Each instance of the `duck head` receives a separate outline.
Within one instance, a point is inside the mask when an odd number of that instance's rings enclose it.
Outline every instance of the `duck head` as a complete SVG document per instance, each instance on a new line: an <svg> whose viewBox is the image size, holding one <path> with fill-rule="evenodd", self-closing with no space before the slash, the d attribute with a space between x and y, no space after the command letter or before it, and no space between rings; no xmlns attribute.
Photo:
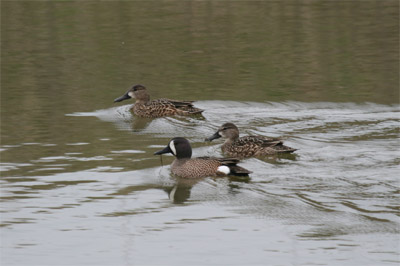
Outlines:
<svg viewBox="0 0 400 266"><path fill-rule="evenodd" d="M142 102L147 102L151 99L150 98L149 94L148 94L145 86L141 85L135 85L131 88L123 95L122 96L115 99L114 102L120 102L127 99L135 98L137 101Z"/></svg>
<svg viewBox="0 0 400 266"><path fill-rule="evenodd" d="M187 158L187 159L191 158L192 153L192 149L190 144L188 140L184 138L180 137L176 137L176 138L171 139L168 145L162 150L155 152L154 155L159 155L167 153L171 153L172 154L179 159Z"/></svg>
<svg viewBox="0 0 400 266"><path fill-rule="evenodd" d="M225 123L211 136L205 139L205 141L211 141L215 139L217 139L221 137L227 138L233 140L238 138L239 136L239 131L237 127L232 123Z"/></svg>

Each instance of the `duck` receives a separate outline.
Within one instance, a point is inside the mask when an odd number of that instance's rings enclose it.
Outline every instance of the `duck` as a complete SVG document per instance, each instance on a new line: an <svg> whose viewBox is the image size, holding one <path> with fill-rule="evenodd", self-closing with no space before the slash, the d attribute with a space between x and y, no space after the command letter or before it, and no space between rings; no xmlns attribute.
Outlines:
<svg viewBox="0 0 400 266"><path fill-rule="evenodd" d="M163 149L154 153L154 155L159 155L167 153L170 153L176 157L171 166L171 172L175 175L182 178L196 178L212 176L226 176L230 175L237 176L247 176L252 172L244 168L237 165L239 163L239 159L235 158L226 158L204 157L191 158L192 156L192 149L188 139L181 137L175 137L170 140L167 146Z"/></svg>
<svg viewBox="0 0 400 266"><path fill-rule="evenodd" d="M120 102L127 99L134 98L136 99L136 101L132 108L133 113L138 117L149 118L165 117L166 116L181 115L185 116L192 115L201 114L204 110L197 108L192 105L193 101L183 101L167 99L163 98L154 100L150 100L150 96L145 86L139 84L133 86L123 95L115 99L114 102Z"/></svg>
<svg viewBox="0 0 400 266"><path fill-rule="evenodd" d="M239 129L235 124L231 123L224 123L213 135L205 139L205 141L211 141L218 138L222 137L226 138L226 140L221 147L223 153L229 156L234 156L239 158L258 157L280 154L285 153L291 153L297 150L293 148L283 145L283 141L278 138L271 138L263 136L247 136L239 137Z"/></svg>

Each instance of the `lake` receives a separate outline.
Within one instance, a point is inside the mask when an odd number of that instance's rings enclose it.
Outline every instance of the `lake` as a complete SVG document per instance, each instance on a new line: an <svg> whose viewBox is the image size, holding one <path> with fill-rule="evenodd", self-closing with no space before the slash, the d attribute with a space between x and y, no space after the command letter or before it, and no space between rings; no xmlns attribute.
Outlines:
<svg viewBox="0 0 400 266"><path fill-rule="evenodd" d="M352 265L396 265L400 264L399 177L400 150L399 135L399 1L302 1L1 1L1 155L0 265ZM212 135L224 122L235 122L242 135L259 135L282 138L288 146L299 149L291 155L243 160L240 165L254 172L248 178L230 177L209 177L192 180L177 178L169 172L173 156L153 156L173 137L185 137L191 142L194 156L223 156L220 149L223 140L204 142L204 138ZM129 111L134 101L112 102L134 84L145 84L153 98L195 100L195 106L204 109L203 117L171 117L141 120Z"/></svg>

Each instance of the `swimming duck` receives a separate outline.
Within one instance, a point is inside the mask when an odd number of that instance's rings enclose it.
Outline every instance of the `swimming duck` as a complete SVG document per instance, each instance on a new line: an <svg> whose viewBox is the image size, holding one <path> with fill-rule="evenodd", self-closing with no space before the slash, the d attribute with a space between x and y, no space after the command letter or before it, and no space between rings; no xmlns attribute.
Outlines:
<svg viewBox="0 0 400 266"><path fill-rule="evenodd" d="M211 141L218 138L223 137L227 139L221 147L222 151L229 156L233 156L241 158L257 156L264 156L277 154L284 153L291 153L297 150L284 145L283 146L283 141L277 138L270 138L262 136L249 136L239 137L239 131L237 127L232 123L225 123L219 128L215 134L210 137L205 139L207 141Z"/></svg>
<svg viewBox="0 0 400 266"><path fill-rule="evenodd" d="M172 138L164 149L154 153L154 155L159 155L167 153L171 153L176 157L171 166L172 173L179 177L188 178L196 178L210 176L224 176L228 175L247 176L252 172L237 165L239 160L235 158L223 158L203 157L191 158L192 154L192 149L188 140L181 137Z"/></svg>
<svg viewBox="0 0 400 266"><path fill-rule="evenodd" d="M190 115L201 114L204 110L194 107L192 103L194 101L182 101L167 99L164 98L155 100L150 100L150 96L147 91L146 87L142 85L135 85L130 89L122 96L115 99L114 102L120 102L127 99L134 98L136 99L136 102L132 108L134 114L140 117L151 118L161 117L175 115Z"/></svg>

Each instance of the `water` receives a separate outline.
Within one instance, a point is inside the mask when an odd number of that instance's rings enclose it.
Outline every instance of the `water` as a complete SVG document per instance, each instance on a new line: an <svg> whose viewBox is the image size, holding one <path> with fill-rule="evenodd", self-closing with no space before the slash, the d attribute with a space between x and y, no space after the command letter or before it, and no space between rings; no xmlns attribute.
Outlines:
<svg viewBox="0 0 400 266"><path fill-rule="evenodd" d="M329 2L163 2L158 4L142 2L25 2L2 2L1 175L1 265L330 265L397 265L400 260L398 175L399 171L398 8L397 1ZM294 155L244 160L240 165L253 171L249 178L209 178L186 180L171 176L169 166L174 157L152 155L175 136L187 137L192 144L194 156L222 156L220 149L221 141L204 142L221 124L228 121L236 123L242 135L255 134L283 138L287 145L298 149ZM195 105L206 110L203 117L174 117L154 119L139 119L128 112L132 103L112 104L113 99L122 94L133 83L145 83L154 98L161 97L198 100Z"/></svg>

